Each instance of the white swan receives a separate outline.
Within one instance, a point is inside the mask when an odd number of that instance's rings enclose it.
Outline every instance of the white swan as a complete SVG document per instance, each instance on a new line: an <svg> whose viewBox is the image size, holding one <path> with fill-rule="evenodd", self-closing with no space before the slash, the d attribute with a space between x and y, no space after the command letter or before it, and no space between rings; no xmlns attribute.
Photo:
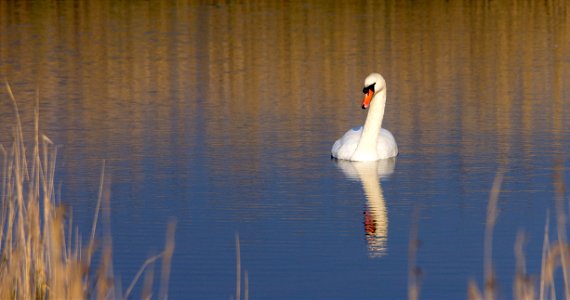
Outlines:
<svg viewBox="0 0 570 300"><path fill-rule="evenodd" d="M389 177L394 171L396 160L395 156L392 158L369 162L352 162L344 160L338 160L337 165L349 179L361 182L367 199L367 208L365 212L364 221L369 254L371 258L381 257L388 253L388 216L387 209L380 180Z"/></svg>
<svg viewBox="0 0 570 300"><path fill-rule="evenodd" d="M362 105L363 110L370 106L364 126L360 126L349 130L339 139L335 142L330 153L334 158L353 161L373 161L397 156L398 150L396 142L392 134L387 130L381 127L385 110L386 96L386 84L384 79L379 73L372 73L365 79L363 91L365 95Z"/></svg>

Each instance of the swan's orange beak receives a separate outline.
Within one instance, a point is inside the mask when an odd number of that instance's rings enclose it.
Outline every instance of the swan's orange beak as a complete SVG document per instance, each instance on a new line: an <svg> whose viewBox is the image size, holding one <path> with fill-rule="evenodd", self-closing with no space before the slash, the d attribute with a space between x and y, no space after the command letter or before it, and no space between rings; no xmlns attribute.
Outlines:
<svg viewBox="0 0 570 300"><path fill-rule="evenodd" d="M373 90L371 89L370 88L366 94L365 95L362 104L362 109L367 109L369 106L371 101L374 94Z"/></svg>

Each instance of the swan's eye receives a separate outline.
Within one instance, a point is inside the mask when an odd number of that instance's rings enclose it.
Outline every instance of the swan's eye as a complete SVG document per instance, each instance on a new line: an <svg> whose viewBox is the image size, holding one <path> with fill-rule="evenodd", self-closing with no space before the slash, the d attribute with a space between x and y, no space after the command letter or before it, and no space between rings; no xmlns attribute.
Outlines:
<svg viewBox="0 0 570 300"><path fill-rule="evenodd" d="M368 86L363 88L363 93L366 94L367 94L370 89L374 94L374 89L375 83L372 84Z"/></svg>

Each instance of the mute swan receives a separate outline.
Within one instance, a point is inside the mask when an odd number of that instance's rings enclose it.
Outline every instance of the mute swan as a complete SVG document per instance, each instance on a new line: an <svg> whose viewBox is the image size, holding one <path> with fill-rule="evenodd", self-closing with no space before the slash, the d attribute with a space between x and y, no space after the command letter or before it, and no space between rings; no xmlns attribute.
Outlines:
<svg viewBox="0 0 570 300"><path fill-rule="evenodd" d="M331 151L331 155L335 158L344 160L357 161L374 161L391 157L397 156L398 152L397 145L393 136L389 131L381 127L385 110L386 96L386 84L384 79L379 73L372 73L365 79L363 91L365 95L362 105L363 110L370 107L364 125L349 130L339 139L334 144Z"/></svg>
<svg viewBox="0 0 570 300"><path fill-rule="evenodd" d="M396 157L369 162L354 162L343 160L338 160L337 165L349 179L361 182L367 201L367 208L365 212L365 223L366 238L368 245L369 255L371 258L382 257L387 253L388 247L388 214L385 200L380 182L381 179L387 178L394 172Z"/></svg>

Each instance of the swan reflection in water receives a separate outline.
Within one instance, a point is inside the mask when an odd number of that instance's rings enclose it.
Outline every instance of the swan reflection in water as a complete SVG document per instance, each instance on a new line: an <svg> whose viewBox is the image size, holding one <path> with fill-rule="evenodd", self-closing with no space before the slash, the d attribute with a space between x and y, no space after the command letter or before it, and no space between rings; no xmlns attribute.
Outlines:
<svg viewBox="0 0 570 300"><path fill-rule="evenodd" d="M388 233L388 217L386 205L380 180L387 178L393 173L395 167L396 157L369 162L355 162L343 160L337 160L336 164L350 180L361 181L367 200L367 207L364 213L364 221L365 233L368 246L369 256L373 258L382 257L387 253Z"/></svg>

